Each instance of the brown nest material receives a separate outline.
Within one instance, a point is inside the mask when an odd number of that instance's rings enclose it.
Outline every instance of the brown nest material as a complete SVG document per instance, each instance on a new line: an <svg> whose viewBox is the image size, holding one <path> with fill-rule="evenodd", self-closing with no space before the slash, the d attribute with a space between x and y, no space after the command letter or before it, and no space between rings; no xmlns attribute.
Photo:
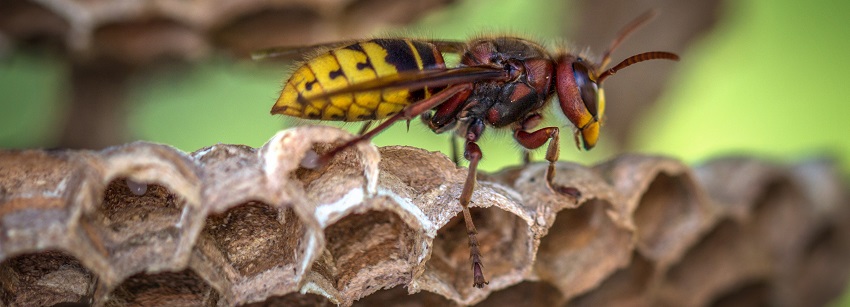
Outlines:
<svg viewBox="0 0 850 307"><path fill-rule="evenodd" d="M526 305L576 305L699 306L734 303L821 306L841 293L847 277L850 240L847 186L830 163L809 161L789 166L743 157L717 159L692 169L673 159L629 154L590 168L564 161L558 164L557 181L582 191L579 201L550 192L544 183L545 164L537 163L481 175L471 203L490 283L484 290L471 287L466 234L458 218L460 193L466 173L442 154L398 146L379 148L364 143L339 155L319 172L298 167L308 150L323 151L351 136L335 128L308 126L280 132L261 148L219 144L188 154L168 146L139 142L100 151L0 150L0 306L47 305L66 302L115 306L146 305L370 305L406 303L408 307L441 304Z"/></svg>

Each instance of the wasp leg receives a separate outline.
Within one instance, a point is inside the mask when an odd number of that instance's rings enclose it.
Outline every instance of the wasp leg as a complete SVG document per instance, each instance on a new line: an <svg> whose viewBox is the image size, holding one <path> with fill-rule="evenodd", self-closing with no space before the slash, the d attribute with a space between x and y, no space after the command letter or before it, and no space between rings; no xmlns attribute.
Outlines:
<svg viewBox="0 0 850 307"><path fill-rule="evenodd" d="M465 146L464 157L469 161L468 174L459 201L462 206L463 214L469 240L470 256L472 263L474 287L481 288L490 282L485 280L483 273L483 266L481 262L481 256L479 248L479 244L476 237L477 231L473 223L471 214L468 208L476 181L476 171L478 163L483 155L478 145L472 141L467 141Z"/></svg>
<svg viewBox="0 0 850 307"><path fill-rule="evenodd" d="M373 129L350 140L343 144L320 156L312 166L317 167L326 164L338 153L362 141L367 141L396 122L403 119L411 119L441 104L449 99L456 94L466 91L471 91L473 87L470 83L461 84L453 85L437 93L426 99L421 100L409 105L401 112L389 118Z"/></svg>
<svg viewBox="0 0 850 307"><path fill-rule="evenodd" d="M460 161L458 152L458 148L455 134L451 134L449 138L450 145L451 151L451 156L452 160L456 165L460 165Z"/></svg>
<svg viewBox="0 0 850 307"><path fill-rule="evenodd" d="M525 149L521 152L521 156L523 163L523 165L529 165L532 159L530 150Z"/></svg>
<svg viewBox="0 0 850 307"><path fill-rule="evenodd" d="M577 198L580 197L580 191L573 187L566 187L558 185L554 183L555 165L559 157L559 129L556 127L547 127L529 133L521 129L514 130L514 138L524 147L528 149L536 149L543 145L546 141L550 139L545 158L549 163L546 175L547 185L551 190Z"/></svg>
<svg viewBox="0 0 850 307"><path fill-rule="evenodd" d="M524 131L530 130L538 126L541 121L542 121L543 117L539 113L535 113L530 115L521 121L519 128ZM524 165L529 165L532 159L532 155L531 150L527 149L523 149L521 156Z"/></svg>
<svg viewBox="0 0 850 307"><path fill-rule="evenodd" d="M358 133L358 135L362 135L367 132L374 122L374 121L369 120L371 121L366 121L361 128Z"/></svg>

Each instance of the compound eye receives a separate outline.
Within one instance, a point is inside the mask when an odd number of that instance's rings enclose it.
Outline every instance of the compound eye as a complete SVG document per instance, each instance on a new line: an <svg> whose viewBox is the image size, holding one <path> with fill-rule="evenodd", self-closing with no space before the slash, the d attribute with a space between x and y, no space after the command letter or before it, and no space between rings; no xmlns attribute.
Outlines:
<svg viewBox="0 0 850 307"><path fill-rule="evenodd" d="M595 81L591 80L589 70L580 60L573 63L573 70L575 81L584 104L589 113L596 119L598 119L598 87Z"/></svg>

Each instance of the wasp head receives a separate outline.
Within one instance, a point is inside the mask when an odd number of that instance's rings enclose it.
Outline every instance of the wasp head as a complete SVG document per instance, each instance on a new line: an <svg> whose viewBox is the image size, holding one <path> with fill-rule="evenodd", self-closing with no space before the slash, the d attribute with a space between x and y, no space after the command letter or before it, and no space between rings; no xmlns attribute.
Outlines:
<svg viewBox="0 0 850 307"><path fill-rule="evenodd" d="M644 61L662 59L678 61L679 57L675 54L668 52L653 51L637 54L627 58L611 68L606 70L601 70L599 66L588 63L580 57L568 54L561 55L556 59L555 78L555 85L561 108L563 112L576 128L575 136L578 147L580 140L585 150L590 150L595 146L599 136L599 130L605 109L604 93L601 86L604 80L624 68ZM608 53L603 57L602 66L608 62Z"/></svg>
<svg viewBox="0 0 850 307"><path fill-rule="evenodd" d="M579 136L585 150L590 150L595 146L599 136L599 130L605 109L604 93L598 82L592 65L581 58L567 54L561 56L556 60L555 85L561 108L563 112L576 128L576 140L579 147Z"/></svg>

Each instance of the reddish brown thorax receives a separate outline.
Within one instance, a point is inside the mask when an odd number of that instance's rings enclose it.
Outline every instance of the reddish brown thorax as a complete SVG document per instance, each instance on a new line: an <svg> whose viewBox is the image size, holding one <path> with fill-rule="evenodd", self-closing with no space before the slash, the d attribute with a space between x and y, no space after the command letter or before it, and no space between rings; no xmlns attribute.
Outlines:
<svg viewBox="0 0 850 307"><path fill-rule="evenodd" d="M466 50L461 56L461 66L490 66L505 70L511 78L507 81L477 82L475 88L464 101L451 100L437 108L434 114L427 119L428 125L435 131L444 131L447 126L454 125L456 121L466 122L470 118L478 118L495 127L504 127L522 120L530 114L542 108L550 97L555 64L545 49L535 42L515 37L499 37L495 38L477 39L470 42Z"/></svg>

